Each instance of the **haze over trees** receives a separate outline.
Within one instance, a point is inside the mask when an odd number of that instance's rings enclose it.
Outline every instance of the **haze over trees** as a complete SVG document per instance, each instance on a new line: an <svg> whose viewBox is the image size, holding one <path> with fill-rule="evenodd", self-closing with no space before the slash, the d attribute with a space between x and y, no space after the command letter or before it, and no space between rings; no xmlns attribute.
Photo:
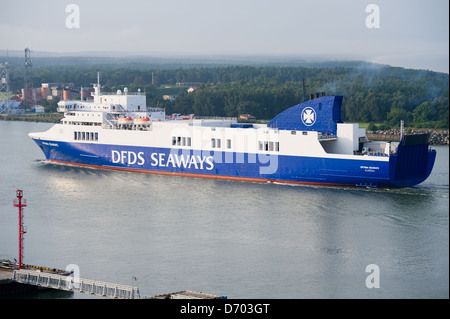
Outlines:
<svg viewBox="0 0 450 319"><path fill-rule="evenodd" d="M156 106L165 107L167 113L194 114L198 116L226 116L233 117L247 112L259 119L271 119L281 111L308 99L310 93L324 92L328 95L343 95L342 119L346 122L356 122L375 123L381 127L395 127L403 120L410 126L449 129L449 74L430 71L406 69L363 62L281 63L269 63L257 65L249 62L240 64L226 63L219 64L166 62L162 63L150 63L131 59L127 60L78 58L66 58L58 60L47 58L41 58L34 62L33 79L35 86L48 82L72 82L78 87L87 87L96 82L97 72L101 72L103 90L114 91L128 87L129 91L145 91L147 98L147 106ZM23 84L23 67L18 60L12 63L12 89L18 92ZM194 92L188 94L185 87L176 87L177 82L196 82L200 83ZM166 94L176 95L176 100L166 101L161 97Z"/></svg>

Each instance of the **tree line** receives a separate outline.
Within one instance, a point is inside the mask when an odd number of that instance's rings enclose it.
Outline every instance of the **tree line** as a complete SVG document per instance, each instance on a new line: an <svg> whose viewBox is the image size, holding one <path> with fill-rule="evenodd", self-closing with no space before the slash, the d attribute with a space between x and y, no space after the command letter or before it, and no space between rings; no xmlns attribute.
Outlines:
<svg viewBox="0 0 450 319"><path fill-rule="evenodd" d="M169 67L140 64L115 65L107 64L86 65L75 63L68 65L45 65L34 69L33 80L35 84L50 82L71 82L78 86L86 87L97 81L97 72L101 72L103 90L115 91L127 86L130 91L135 91L139 88L147 94L147 105L165 107L167 113L193 114L204 116L236 116L247 112L259 119L271 119L280 112L307 99L311 93L324 92L328 95L343 95L342 118L345 122L355 122L376 123L381 128L398 126L402 119L410 126L449 129L449 75L432 71L407 69L380 65L363 62L340 62L300 66L258 65L174 66ZM186 88L176 87L177 82L200 82L198 89L191 93L186 93ZM16 66L17 76L11 78L13 89L18 90L23 80L20 76L20 68ZM164 101L161 96L169 92L177 96L174 101Z"/></svg>

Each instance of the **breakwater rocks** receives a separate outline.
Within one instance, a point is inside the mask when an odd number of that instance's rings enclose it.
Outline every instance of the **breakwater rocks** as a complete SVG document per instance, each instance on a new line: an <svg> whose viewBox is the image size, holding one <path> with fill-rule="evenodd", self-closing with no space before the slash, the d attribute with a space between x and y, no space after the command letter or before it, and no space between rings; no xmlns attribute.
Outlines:
<svg viewBox="0 0 450 319"><path fill-rule="evenodd" d="M58 123L59 123L62 118L63 118L63 114L59 113L47 113L41 114L37 113L39 114L0 114L0 120L11 121L20 121L37 122Z"/></svg>
<svg viewBox="0 0 450 319"><path fill-rule="evenodd" d="M449 145L449 130L442 130L420 129L407 129L405 134L417 134L430 133L430 145ZM382 131L383 130L371 131L367 131L367 136L369 140L400 141L400 130L394 129L390 129L392 130L388 130Z"/></svg>

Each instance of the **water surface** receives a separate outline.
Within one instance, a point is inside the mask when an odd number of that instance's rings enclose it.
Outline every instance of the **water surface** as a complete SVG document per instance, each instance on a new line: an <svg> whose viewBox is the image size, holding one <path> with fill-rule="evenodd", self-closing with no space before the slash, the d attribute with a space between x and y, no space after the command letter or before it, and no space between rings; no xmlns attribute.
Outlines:
<svg viewBox="0 0 450 319"><path fill-rule="evenodd" d="M17 209L11 205L16 193L13 185L23 190L28 205L25 209L25 263L60 268L73 264L80 266L80 277L138 286L142 294L147 296L183 290L190 290L239 298L449 298L449 167L449 150L447 146L437 146L437 162L429 179L415 187L396 189L373 189L346 187L300 186L223 181L173 176L163 176L48 164L39 148L27 136L28 132L48 129L52 124L0 121L0 255L17 256L18 245L17 224ZM366 288L366 265L376 264L380 271L380 288ZM73 294L71 298L92 298L87 295Z"/></svg>

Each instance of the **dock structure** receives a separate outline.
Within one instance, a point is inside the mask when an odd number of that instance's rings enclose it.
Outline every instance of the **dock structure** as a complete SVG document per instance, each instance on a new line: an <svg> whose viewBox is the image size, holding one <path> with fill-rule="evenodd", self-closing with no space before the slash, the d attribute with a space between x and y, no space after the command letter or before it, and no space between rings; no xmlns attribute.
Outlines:
<svg viewBox="0 0 450 319"><path fill-rule="evenodd" d="M104 282L61 275L48 272L43 272L32 270L19 269L21 270L14 270L12 281L23 284L68 291L94 295L108 298L123 299L141 299L138 288L135 287Z"/></svg>
<svg viewBox="0 0 450 319"><path fill-rule="evenodd" d="M74 292L106 298L123 299L227 299L227 297L223 296L185 290L150 296L145 296L141 295L138 287L124 285L74 277L69 271L54 268L24 264L22 269L18 269L17 264L10 261L0 261L0 296L19 294L32 291L37 292L43 289L52 289L70 292Z"/></svg>
<svg viewBox="0 0 450 319"><path fill-rule="evenodd" d="M9 285L9 293L18 293L29 290L33 287L41 289L52 289L98 296L106 298L123 299L226 299L228 297L186 290L151 296L142 296L139 291L139 287L136 287L80 278L76 278L61 270L45 267L41 267L25 265L29 269L14 269L3 267L0 268L0 287Z"/></svg>
<svg viewBox="0 0 450 319"><path fill-rule="evenodd" d="M171 293L156 295L150 297L146 297L146 299L228 299L224 296L220 296L198 292L197 292L185 290L184 291L180 291Z"/></svg>

